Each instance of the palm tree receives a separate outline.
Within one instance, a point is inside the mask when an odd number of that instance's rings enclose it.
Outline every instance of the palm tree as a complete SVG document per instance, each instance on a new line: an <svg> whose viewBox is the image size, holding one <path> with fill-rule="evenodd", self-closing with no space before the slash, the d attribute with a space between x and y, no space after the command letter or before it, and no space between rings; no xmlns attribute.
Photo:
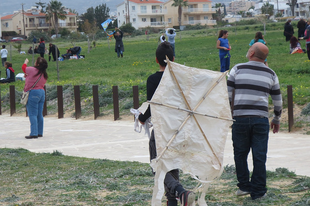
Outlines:
<svg viewBox="0 0 310 206"><path fill-rule="evenodd" d="M270 5L269 2L266 2L261 8L262 14L268 14L268 17L267 17L269 20L270 16L272 16L274 12L274 7L271 3Z"/></svg>
<svg viewBox="0 0 310 206"><path fill-rule="evenodd" d="M177 7L178 7L178 18L179 28L181 25L182 11L182 7L184 7L188 6L188 0L174 0L174 4L173 2L172 6Z"/></svg>
<svg viewBox="0 0 310 206"><path fill-rule="evenodd" d="M61 19L63 20L67 18L66 17L65 7L62 6L62 3L56 0L51 0L48 4L46 8L46 18L47 20L51 20L53 23L56 35L57 38L59 30L58 29L59 25L58 20Z"/></svg>

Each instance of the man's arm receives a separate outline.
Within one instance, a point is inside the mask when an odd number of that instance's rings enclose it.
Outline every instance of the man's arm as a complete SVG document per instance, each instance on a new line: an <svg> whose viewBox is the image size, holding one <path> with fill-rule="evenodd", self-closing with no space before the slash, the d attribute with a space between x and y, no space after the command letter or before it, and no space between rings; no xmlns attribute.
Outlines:
<svg viewBox="0 0 310 206"><path fill-rule="evenodd" d="M279 131L280 125L280 119L282 111L282 97L280 89L278 77L275 74L274 84L270 92L271 97L274 105L274 116L270 126L273 131L273 133L277 133Z"/></svg>

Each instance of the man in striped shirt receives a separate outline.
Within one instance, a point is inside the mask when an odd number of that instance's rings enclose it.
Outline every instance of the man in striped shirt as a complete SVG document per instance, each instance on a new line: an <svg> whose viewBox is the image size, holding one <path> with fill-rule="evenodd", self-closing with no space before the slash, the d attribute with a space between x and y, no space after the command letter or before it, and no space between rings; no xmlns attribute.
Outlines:
<svg viewBox="0 0 310 206"><path fill-rule="evenodd" d="M253 200L265 197L267 192L266 183L266 162L269 133L268 106L268 99L270 94L274 105L274 115L272 120L270 126L274 133L279 131L280 118L282 110L282 98L278 78L275 72L264 64L269 51L266 45L256 42L248 51L247 56L249 62L235 65L231 70L227 82L230 101L232 101L233 89L235 92L233 110L233 114L234 122L232 128L232 138L234 150L234 157L239 188L235 195L240 196L250 194ZM247 158L250 150L252 148L253 164L253 173L250 180Z"/></svg>

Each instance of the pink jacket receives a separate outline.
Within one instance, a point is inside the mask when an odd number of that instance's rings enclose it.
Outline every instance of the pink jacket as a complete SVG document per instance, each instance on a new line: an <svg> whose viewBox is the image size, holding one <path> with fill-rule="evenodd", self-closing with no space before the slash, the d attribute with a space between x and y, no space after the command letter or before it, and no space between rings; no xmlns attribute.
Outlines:
<svg viewBox="0 0 310 206"><path fill-rule="evenodd" d="M37 80L40 76L41 75L34 76L37 74L38 70L37 68L33 67L27 67L27 65L25 64L23 64L22 69L23 70L25 74L27 74L25 81L24 91L26 92L26 91L30 90L33 85ZM46 82L46 80L43 75L42 76L33 89L44 89L44 86Z"/></svg>

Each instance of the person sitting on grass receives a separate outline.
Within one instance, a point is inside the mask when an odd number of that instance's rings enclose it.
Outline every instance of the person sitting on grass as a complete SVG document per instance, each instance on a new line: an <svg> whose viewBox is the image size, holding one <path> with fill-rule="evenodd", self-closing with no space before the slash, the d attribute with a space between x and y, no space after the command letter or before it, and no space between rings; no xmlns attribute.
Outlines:
<svg viewBox="0 0 310 206"><path fill-rule="evenodd" d="M193 192L185 190L179 181L179 169L175 169L168 172L165 177L164 182L166 192L167 202L167 206L177 206L177 199L181 200L181 206L188 206L193 204L195 200L195 195ZM172 47L169 43L165 41L159 45L156 51L156 61L159 65L159 71L149 76L147 80L147 100L151 100L152 97L160 82L165 69L167 64L164 60L168 57L170 61L174 61L174 55ZM149 142L150 160L155 159L157 155L155 140L154 130L153 129ZM139 115L139 120L143 125L147 119L151 116L150 105L145 113Z"/></svg>
<svg viewBox="0 0 310 206"><path fill-rule="evenodd" d="M304 52L301 47L301 45L297 38L294 36L292 36L290 40L290 54L299 53L304 53Z"/></svg>
<svg viewBox="0 0 310 206"><path fill-rule="evenodd" d="M12 67L12 63L11 63L7 61L4 64L4 65L6 69L6 77L5 79L1 79L0 82L1 83L6 83L15 82L15 72L13 68Z"/></svg>

